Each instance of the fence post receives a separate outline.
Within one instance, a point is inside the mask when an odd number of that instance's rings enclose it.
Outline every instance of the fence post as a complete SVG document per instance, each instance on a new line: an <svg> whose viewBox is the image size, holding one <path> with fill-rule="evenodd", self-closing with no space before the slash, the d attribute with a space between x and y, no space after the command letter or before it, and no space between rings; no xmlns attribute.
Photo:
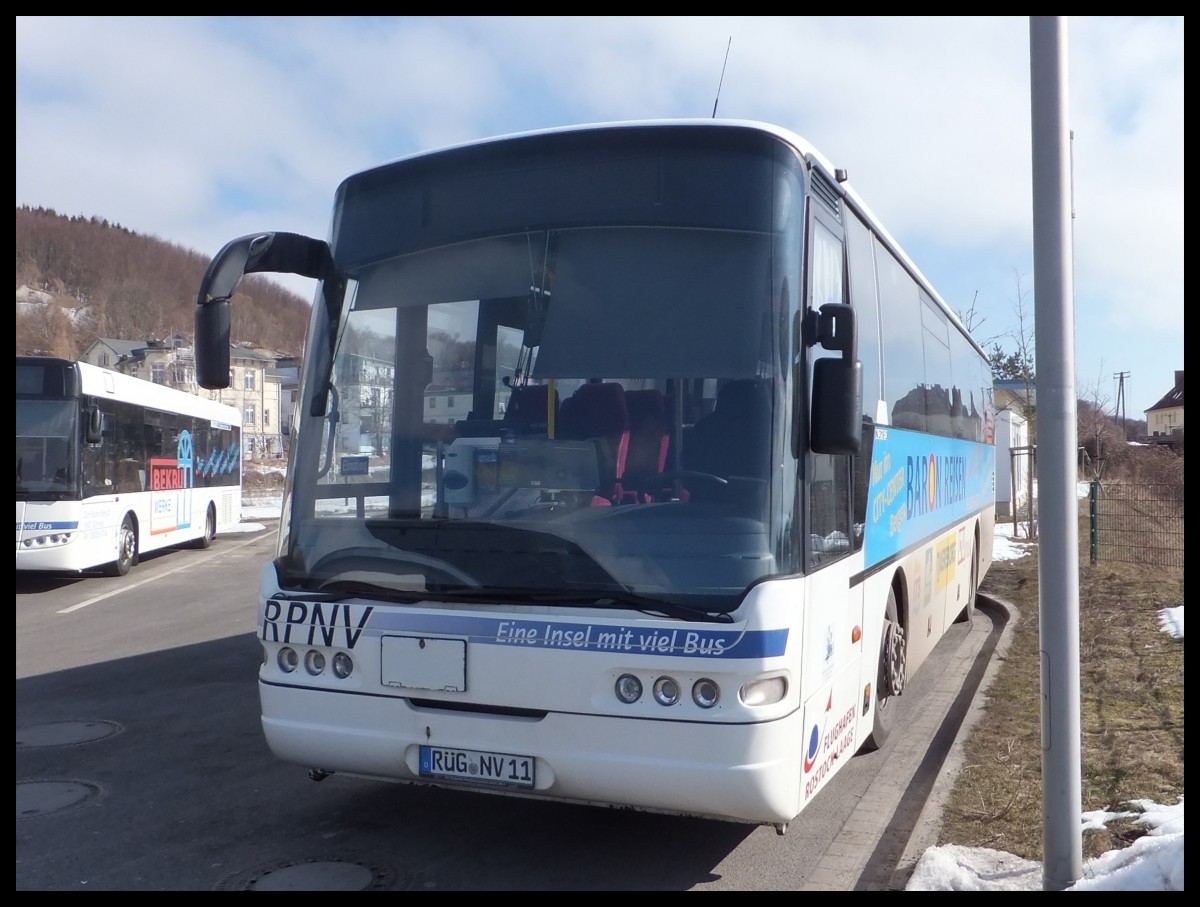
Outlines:
<svg viewBox="0 0 1200 907"><path fill-rule="evenodd" d="M1090 543L1090 563L1095 566L1098 556L1098 499L1099 481L1093 480L1089 485L1089 507L1090 529L1089 535Z"/></svg>

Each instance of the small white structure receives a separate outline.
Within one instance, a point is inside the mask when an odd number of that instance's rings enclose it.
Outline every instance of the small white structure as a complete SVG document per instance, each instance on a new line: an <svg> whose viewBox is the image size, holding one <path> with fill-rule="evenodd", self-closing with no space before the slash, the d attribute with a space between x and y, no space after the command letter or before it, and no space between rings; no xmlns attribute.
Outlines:
<svg viewBox="0 0 1200 907"><path fill-rule="evenodd" d="M1029 439L1029 424L1022 414L1012 409L999 409L996 414L995 450L996 454L996 516L1001 517L1011 517L1015 501L1018 513L1026 513L1029 493L1029 458L1034 455Z"/></svg>

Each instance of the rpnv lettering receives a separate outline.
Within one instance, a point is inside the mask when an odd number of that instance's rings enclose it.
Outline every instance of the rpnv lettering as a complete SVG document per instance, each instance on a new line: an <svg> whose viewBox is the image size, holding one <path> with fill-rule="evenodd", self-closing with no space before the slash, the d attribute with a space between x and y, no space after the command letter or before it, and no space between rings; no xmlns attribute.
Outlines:
<svg viewBox="0 0 1200 907"><path fill-rule="evenodd" d="M344 648L353 649L360 637L374 609L370 606L354 606L346 604L315 602L282 602L273 598L265 603L260 638L264 641L311 645L318 644L328 646L341 644Z"/></svg>

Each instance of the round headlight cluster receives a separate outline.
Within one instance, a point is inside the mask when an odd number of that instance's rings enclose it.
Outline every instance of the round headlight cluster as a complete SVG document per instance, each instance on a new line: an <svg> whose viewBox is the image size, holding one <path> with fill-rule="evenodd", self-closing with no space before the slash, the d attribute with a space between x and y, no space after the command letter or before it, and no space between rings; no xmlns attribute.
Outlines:
<svg viewBox="0 0 1200 907"><path fill-rule="evenodd" d="M72 533L68 532L61 532L23 539L20 543L20 546L25 549L56 547L68 544L72 539Z"/></svg>
<svg viewBox="0 0 1200 907"><path fill-rule="evenodd" d="M279 649L276 655L276 662L280 670L285 673L294 673L302 662L307 673L312 676L321 676L325 671L330 662L324 653L315 649L309 649L302 658L295 649L286 646ZM332 659L332 672L339 679L345 679L350 676L354 668L353 660L347 652L337 652Z"/></svg>
<svg viewBox="0 0 1200 907"><path fill-rule="evenodd" d="M682 685L673 677L665 675L655 679L652 685L654 701L663 706L672 706L680 701L682 694ZM692 701L701 709L710 709L720 701L720 689L716 681L708 678L701 678L692 685ZM641 680L633 674L622 674L617 679L615 685L615 694L622 703L629 704L636 702L641 698L644 688Z"/></svg>

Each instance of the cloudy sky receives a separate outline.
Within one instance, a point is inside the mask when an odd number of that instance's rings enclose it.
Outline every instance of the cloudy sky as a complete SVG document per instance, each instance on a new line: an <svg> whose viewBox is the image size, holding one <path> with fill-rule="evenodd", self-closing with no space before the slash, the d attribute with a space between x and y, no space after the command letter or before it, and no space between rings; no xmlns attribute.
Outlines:
<svg viewBox="0 0 1200 907"><path fill-rule="evenodd" d="M975 339L1012 348L1020 306L1034 316L1029 25L1027 17L17 17L16 22L16 203L111 221L210 256L233 237L269 228L325 237L334 189L350 173L403 156L487 136L580 122L713 116L774 122L800 133L850 176L850 181L958 313L974 311ZM1167 393L1183 363L1183 16L1171 17L1069 17L1066 22L1073 185L1076 396L1117 408L1117 373L1126 373L1125 413L1135 419ZM311 299L313 284L300 280L291 287Z"/></svg>

